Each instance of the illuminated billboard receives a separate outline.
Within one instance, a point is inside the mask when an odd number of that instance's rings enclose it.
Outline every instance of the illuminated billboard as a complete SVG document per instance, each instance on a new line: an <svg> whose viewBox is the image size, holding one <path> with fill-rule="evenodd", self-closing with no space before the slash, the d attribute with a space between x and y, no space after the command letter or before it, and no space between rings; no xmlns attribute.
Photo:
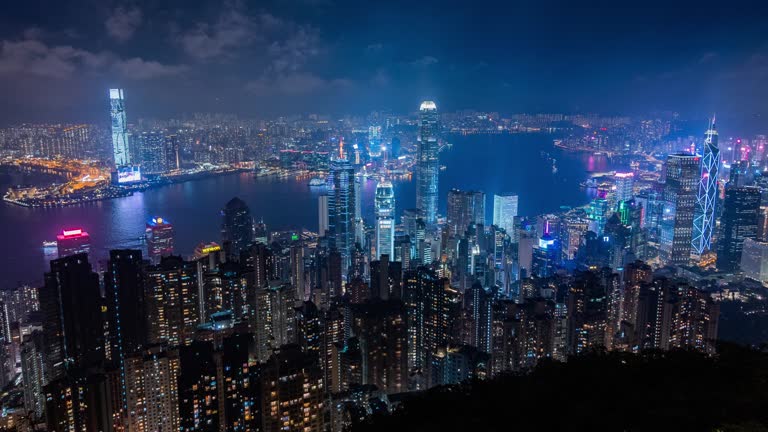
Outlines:
<svg viewBox="0 0 768 432"><path fill-rule="evenodd" d="M136 166L125 166L117 168L118 182L119 184L123 184L127 183L138 182L142 180L141 176L140 167Z"/></svg>

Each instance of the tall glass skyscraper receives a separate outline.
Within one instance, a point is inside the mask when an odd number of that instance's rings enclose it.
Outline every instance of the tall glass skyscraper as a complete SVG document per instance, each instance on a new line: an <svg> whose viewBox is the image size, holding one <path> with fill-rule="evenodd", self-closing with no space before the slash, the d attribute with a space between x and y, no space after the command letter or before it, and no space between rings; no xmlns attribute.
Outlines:
<svg viewBox="0 0 768 432"><path fill-rule="evenodd" d="M130 153L127 135L127 124L125 110L124 98L122 89L110 89L110 106L111 124L114 161L116 167L129 165L132 162Z"/></svg>
<svg viewBox="0 0 768 432"><path fill-rule="evenodd" d="M717 244L718 248L716 265L718 270L728 272L736 271L742 259L743 246L745 239L757 240L761 195L760 187L738 187L729 185L726 189L724 204Z"/></svg>
<svg viewBox="0 0 768 432"><path fill-rule="evenodd" d="M351 263L351 257L355 242L355 203L356 199L355 186L355 176L354 169L347 158L341 153L339 157L332 157L328 186L328 229L326 234L329 240L329 245L337 250L342 258L342 273L345 274Z"/></svg>
<svg viewBox="0 0 768 432"><path fill-rule="evenodd" d="M221 213L223 218L222 227L222 236L224 243L229 242L230 246L229 252L237 257L240 252L248 248L253 241L254 231L253 219L249 208L245 202L239 198L235 197L227 203Z"/></svg>
<svg viewBox="0 0 768 432"><path fill-rule="evenodd" d="M377 184L375 199L376 225L376 250L377 258L384 254L390 255L390 260L394 260L394 240L395 218L395 199L393 186L391 182L383 180Z"/></svg>
<svg viewBox="0 0 768 432"><path fill-rule="evenodd" d="M435 103L431 101L423 101L420 107L416 176L417 176L417 188L416 193L417 209L420 210L428 225L434 225L437 220L439 163L438 154L439 150L438 141L438 113Z"/></svg>
<svg viewBox="0 0 768 432"><path fill-rule="evenodd" d="M470 224L485 225L485 194L481 191L465 191L453 189L448 192L447 203L447 223L449 230L449 234L461 237L467 230Z"/></svg>
<svg viewBox="0 0 768 432"><path fill-rule="evenodd" d="M692 243L694 213L696 205L697 191L699 176L700 156L685 154L673 154L668 156L666 164L666 181L664 187L664 208L661 223L660 259L664 265L689 265Z"/></svg>
<svg viewBox="0 0 768 432"><path fill-rule="evenodd" d="M493 224L500 228L504 229L508 235L512 236L514 227L514 219L518 214L518 195L511 193L503 193L494 195L493 210Z"/></svg>
<svg viewBox="0 0 768 432"><path fill-rule="evenodd" d="M706 133L701 161L700 178L698 187L692 244L694 253L699 255L711 249L711 240L713 229L715 225L715 209L718 192L718 173L720 162L720 152L718 146L718 136L715 125L715 119L713 118Z"/></svg>

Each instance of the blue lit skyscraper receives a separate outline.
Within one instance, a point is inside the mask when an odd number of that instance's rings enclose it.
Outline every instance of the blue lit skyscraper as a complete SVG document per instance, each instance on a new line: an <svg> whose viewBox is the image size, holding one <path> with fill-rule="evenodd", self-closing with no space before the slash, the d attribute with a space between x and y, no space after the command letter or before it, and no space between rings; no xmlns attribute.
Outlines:
<svg viewBox="0 0 768 432"><path fill-rule="evenodd" d="M123 89L110 89L110 111L111 119L112 141L115 167L130 165L131 159L127 135L127 125L124 100Z"/></svg>
<svg viewBox="0 0 768 432"><path fill-rule="evenodd" d="M329 174L328 191L328 227L327 236L330 244L341 254L343 274L349 268L351 261L351 256L355 243L355 210L356 206L355 177L354 169L341 149L339 156L331 158L331 169Z"/></svg>
<svg viewBox="0 0 768 432"><path fill-rule="evenodd" d="M417 178L417 188L416 193L417 209L420 210L428 225L434 225L437 220L439 163L438 154L439 150L438 141L438 113L435 103L431 101L423 101L420 107L419 126L416 174Z"/></svg>
<svg viewBox="0 0 768 432"><path fill-rule="evenodd" d="M505 230L509 236L513 236L514 220L518 213L518 195L513 193L494 194L493 211L493 224Z"/></svg>
<svg viewBox="0 0 768 432"><path fill-rule="evenodd" d="M715 219L715 209L718 192L718 173L720 162L720 152L718 146L718 136L715 125L714 116L706 133L701 162L701 175L699 181L692 242L693 252L699 255L711 249L711 240Z"/></svg>
<svg viewBox="0 0 768 432"><path fill-rule="evenodd" d="M371 157L377 157L381 156L382 151L381 140L382 139L381 134L382 129L380 125L376 125L372 126L369 126L368 132L369 148L369 153Z"/></svg>
<svg viewBox="0 0 768 432"><path fill-rule="evenodd" d="M377 184L375 199L376 223L376 253L378 258L384 254L389 255L390 259L394 261L394 239L395 217L395 199L393 186L391 182L387 181L382 181Z"/></svg>

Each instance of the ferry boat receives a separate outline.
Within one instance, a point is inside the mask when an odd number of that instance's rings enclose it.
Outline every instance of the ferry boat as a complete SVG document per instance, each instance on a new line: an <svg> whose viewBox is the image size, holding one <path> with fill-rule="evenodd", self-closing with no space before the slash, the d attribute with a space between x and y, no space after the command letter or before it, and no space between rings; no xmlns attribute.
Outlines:
<svg viewBox="0 0 768 432"><path fill-rule="evenodd" d="M43 241L42 244L43 249L56 249L57 247L57 241L53 240L54 241Z"/></svg>
<svg viewBox="0 0 768 432"><path fill-rule="evenodd" d="M326 180L321 178L315 177L316 178L312 178L309 182L309 186L314 187L325 186L326 184Z"/></svg>

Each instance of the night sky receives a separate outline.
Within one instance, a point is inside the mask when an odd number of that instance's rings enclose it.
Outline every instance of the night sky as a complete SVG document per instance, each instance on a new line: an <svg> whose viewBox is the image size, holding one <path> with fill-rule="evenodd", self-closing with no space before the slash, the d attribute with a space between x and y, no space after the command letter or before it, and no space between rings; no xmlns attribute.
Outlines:
<svg viewBox="0 0 768 432"><path fill-rule="evenodd" d="M708 1L582 2L571 1L495 2L422 0L373 2L340 0L216 1L174 0L166 1L28 0L21 2L3 1L0 16L0 123L52 120L103 120L108 86L125 87L130 117L165 117L194 112L229 112L250 116L269 116L292 113L364 113L376 108L412 112L422 98L436 99L444 110L472 108L505 112L578 111L629 114L668 109L693 116L714 112L759 121L768 111L768 2Z"/></svg>

